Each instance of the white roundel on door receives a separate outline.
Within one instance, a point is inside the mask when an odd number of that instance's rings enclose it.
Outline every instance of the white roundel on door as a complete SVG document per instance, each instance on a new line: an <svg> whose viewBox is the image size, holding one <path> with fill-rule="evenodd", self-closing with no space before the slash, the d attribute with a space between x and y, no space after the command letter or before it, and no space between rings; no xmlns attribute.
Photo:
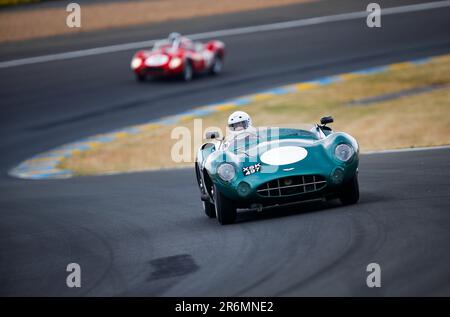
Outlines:
<svg viewBox="0 0 450 317"><path fill-rule="evenodd" d="M285 165L294 163L302 160L306 157L308 153L306 149L302 147L296 146L281 146L283 147L278 147L267 151L261 155L260 160L264 163L270 165Z"/></svg>

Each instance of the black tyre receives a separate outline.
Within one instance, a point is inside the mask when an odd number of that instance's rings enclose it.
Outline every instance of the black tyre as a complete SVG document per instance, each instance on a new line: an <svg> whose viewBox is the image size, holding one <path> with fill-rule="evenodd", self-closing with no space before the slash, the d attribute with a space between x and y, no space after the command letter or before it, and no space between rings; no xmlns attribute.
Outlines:
<svg viewBox="0 0 450 317"><path fill-rule="evenodd" d="M136 80L139 82L144 82L147 78L148 77L144 74L136 74Z"/></svg>
<svg viewBox="0 0 450 317"><path fill-rule="evenodd" d="M187 61L184 67L182 75L182 79L187 82L192 80L193 76L193 69L191 63Z"/></svg>
<svg viewBox="0 0 450 317"><path fill-rule="evenodd" d="M348 183L344 184L340 192L339 197L341 203L345 205L349 205L357 203L359 199L359 187L358 178L356 174Z"/></svg>
<svg viewBox="0 0 450 317"><path fill-rule="evenodd" d="M208 201L202 201L203 205L203 209L205 214L210 218L215 218L216 216L215 208L214 204L213 204Z"/></svg>
<svg viewBox="0 0 450 317"><path fill-rule="evenodd" d="M215 75L217 75L221 73L223 68L223 61L221 57L216 55L210 69L210 74Z"/></svg>
<svg viewBox="0 0 450 317"><path fill-rule="evenodd" d="M233 201L232 201L222 194L217 190L215 185L213 189L214 193L215 207L216 216L220 224L224 225L231 224L235 222L237 213L236 211L236 207Z"/></svg>
<svg viewBox="0 0 450 317"><path fill-rule="evenodd" d="M213 204L208 201L203 201L202 199L202 204L204 212L209 218L214 218L216 217L215 208L214 204ZM195 169L197 182L202 196L206 195L206 189L204 185L200 174L200 170L198 166L198 164L196 161L195 165Z"/></svg>

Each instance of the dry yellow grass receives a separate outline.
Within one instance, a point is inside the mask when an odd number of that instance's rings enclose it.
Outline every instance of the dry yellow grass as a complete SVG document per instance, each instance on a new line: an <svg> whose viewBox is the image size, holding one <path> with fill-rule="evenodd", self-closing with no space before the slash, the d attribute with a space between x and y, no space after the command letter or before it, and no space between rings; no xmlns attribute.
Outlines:
<svg viewBox="0 0 450 317"><path fill-rule="evenodd" d="M333 126L335 130L348 132L358 140L363 151L450 144L450 91L449 87L429 92L390 100L363 106L348 106L351 101L412 88L436 84L450 85L450 56L430 64L395 70L386 73L352 79L348 81L257 101L242 109L248 112L252 117L255 125L260 126L290 123L315 123L324 115L333 115L335 122ZM171 139L171 132L174 126L167 126L130 136L111 143L102 145L63 161L61 167L73 170L79 174L95 174L109 172L121 172L176 167L188 165L192 163L176 163L171 160L171 149L177 140ZM214 126L220 127L224 131L227 117L233 108L205 117L203 121L203 128ZM192 131L193 125L192 120L183 125ZM195 147L192 143L192 160L195 152Z"/></svg>
<svg viewBox="0 0 450 317"><path fill-rule="evenodd" d="M145 1L130 1L81 5L81 28L67 28L66 23L67 13L64 8L52 8L17 11L6 11L0 12L0 42L23 40L57 35L91 31L150 23L156 23L171 20L238 12L313 1L314 0L247 0L243 1L217 0L149 0Z"/></svg>

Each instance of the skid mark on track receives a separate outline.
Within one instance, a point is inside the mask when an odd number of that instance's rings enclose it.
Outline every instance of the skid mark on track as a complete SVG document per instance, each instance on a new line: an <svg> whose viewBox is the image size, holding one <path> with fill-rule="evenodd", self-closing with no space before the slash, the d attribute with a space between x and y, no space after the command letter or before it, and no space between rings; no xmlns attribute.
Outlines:
<svg viewBox="0 0 450 317"><path fill-rule="evenodd" d="M149 281L182 276L196 272L200 268L189 254L181 254L179 255L169 256L156 259L150 261L153 270L148 280Z"/></svg>

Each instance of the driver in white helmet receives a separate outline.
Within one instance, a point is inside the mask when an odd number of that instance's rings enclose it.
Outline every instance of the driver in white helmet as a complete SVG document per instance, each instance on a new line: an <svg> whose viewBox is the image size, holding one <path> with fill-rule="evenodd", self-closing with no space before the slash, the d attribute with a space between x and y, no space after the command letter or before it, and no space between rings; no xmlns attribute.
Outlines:
<svg viewBox="0 0 450 317"><path fill-rule="evenodd" d="M169 34L168 38L168 42L173 46L186 48L194 50L194 43L193 41L177 32L173 32Z"/></svg>
<svg viewBox="0 0 450 317"><path fill-rule="evenodd" d="M256 129L252 125L252 121L250 116L246 112L240 111L235 111L229 116L228 121L229 134L225 143L225 147L228 147L232 145L237 148L244 148L251 138L256 136Z"/></svg>
<svg viewBox="0 0 450 317"><path fill-rule="evenodd" d="M233 143L237 142L241 142L247 140L251 137L256 135L256 129L252 125L252 121L250 116L246 112L240 111L235 111L229 116L228 121L228 126L230 134L228 139Z"/></svg>
<svg viewBox="0 0 450 317"><path fill-rule="evenodd" d="M251 128L252 126L252 121L250 117L246 112L240 111L235 111L229 116L228 121L228 126L231 132L241 132Z"/></svg>
<svg viewBox="0 0 450 317"><path fill-rule="evenodd" d="M182 37L180 33L176 32L171 32L173 33L170 33L168 37L168 41L172 43L177 40L180 40Z"/></svg>

